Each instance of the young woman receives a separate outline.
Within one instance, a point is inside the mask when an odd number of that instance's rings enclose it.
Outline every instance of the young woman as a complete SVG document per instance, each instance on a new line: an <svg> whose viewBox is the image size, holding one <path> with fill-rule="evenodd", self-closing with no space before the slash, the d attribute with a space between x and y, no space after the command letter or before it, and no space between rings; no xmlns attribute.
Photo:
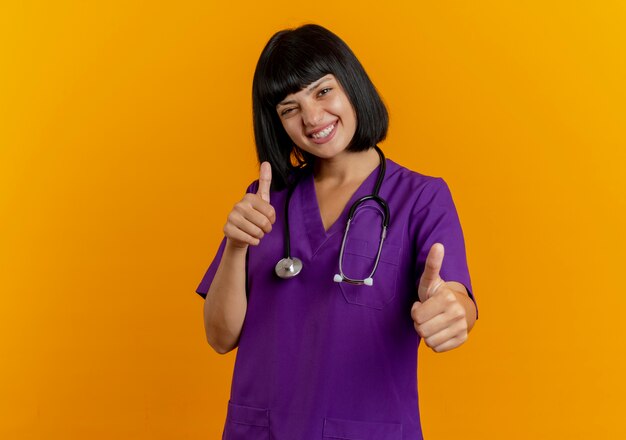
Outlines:
<svg viewBox="0 0 626 440"><path fill-rule="evenodd" d="M437 353L462 345L478 316L470 282L462 230L450 192L443 179L419 174L386 158L377 144L387 136L388 116L385 106L358 59L340 38L318 25L306 25L296 29L279 31L269 40L258 61L253 82L254 129L261 176L249 186L243 199L235 204L224 227L224 239L197 290L205 299L204 318L207 340L219 354L238 349L223 438L247 440L372 439L380 440L421 439L416 376L418 343L422 340Z"/></svg>

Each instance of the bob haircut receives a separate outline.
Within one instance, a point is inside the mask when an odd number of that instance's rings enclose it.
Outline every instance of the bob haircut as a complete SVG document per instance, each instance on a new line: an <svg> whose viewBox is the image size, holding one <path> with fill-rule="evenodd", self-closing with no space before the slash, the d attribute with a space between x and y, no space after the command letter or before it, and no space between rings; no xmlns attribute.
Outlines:
<svg viewBox="0 0 626 440"><path fill-rule="evenodd" d="M289 185L297 169L304 167L312 167L315 157L296 146L284 129L275 106L288 95L299 91L327 74L334 75L349 99L356 113L357 125L355 133L346 150L352 152L367 150L386 138L388 127L388 112L382 100L361 64L346 43L327 29L315 24L307 24L294 29L285 29L274 34L263 49L255 70L252 89L254 134L259 162L269 161L273 169L272 188L279 191Z"/></svg>

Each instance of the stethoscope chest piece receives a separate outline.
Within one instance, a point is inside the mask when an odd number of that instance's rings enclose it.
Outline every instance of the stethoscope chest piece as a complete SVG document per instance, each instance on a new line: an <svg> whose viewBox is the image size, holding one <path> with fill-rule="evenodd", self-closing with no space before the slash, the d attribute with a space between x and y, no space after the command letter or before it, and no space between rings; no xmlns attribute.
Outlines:
<svg viewBox="0 0 626 440"><path fill-rule="evenodd" d="M297 258L283 258L275 265L275 271L278 277L285 279L294 277L299 274L302 269L303 265L301 260Z"/></svg>

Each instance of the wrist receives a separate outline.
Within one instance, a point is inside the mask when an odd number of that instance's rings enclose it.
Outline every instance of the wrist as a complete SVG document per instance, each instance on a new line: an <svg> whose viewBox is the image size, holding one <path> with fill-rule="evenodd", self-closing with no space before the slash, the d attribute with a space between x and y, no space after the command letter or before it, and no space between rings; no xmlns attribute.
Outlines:
<svg viewBox="0 0 626 440"><path fill-rule="evenodd" d="M242 246L241 245L237 245L233 243L229 237L226 241L225 252L228 251L229 253L238 254L245 254L247 251L249 245L246 244Z"/></svg>
<svg viewBox="0 0 626 440"><path fill-rule="evenodd" d="M465 310L465 320L466 318L468 333L474 325L476 320L476 306L472 300L466 292L461 292L457 290L452 290Z"/></svg>

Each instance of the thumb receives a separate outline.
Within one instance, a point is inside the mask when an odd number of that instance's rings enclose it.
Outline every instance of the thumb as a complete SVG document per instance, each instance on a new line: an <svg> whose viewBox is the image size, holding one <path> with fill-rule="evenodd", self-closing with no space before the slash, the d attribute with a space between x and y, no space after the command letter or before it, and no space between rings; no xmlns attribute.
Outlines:
<svg viewBox="0 0 626 440"><path fill-rule="evenodd" d="M423 301L433 296L438 287L443 283L443 281L440 276L440 272L444 256L444 246L440 243L436 243L431 247L426 260L425 267L418 286L418 297Z"/></svg>
<svg viewBox="0 0 626 440"><path fill-rule="evenodd" d="M269 203L270 201L270 190L272 174L271 171L271 166L269 162L266 161L261 164L260 171L259 184L257 192L257 195L261 196L262 199Z"/></svg>

